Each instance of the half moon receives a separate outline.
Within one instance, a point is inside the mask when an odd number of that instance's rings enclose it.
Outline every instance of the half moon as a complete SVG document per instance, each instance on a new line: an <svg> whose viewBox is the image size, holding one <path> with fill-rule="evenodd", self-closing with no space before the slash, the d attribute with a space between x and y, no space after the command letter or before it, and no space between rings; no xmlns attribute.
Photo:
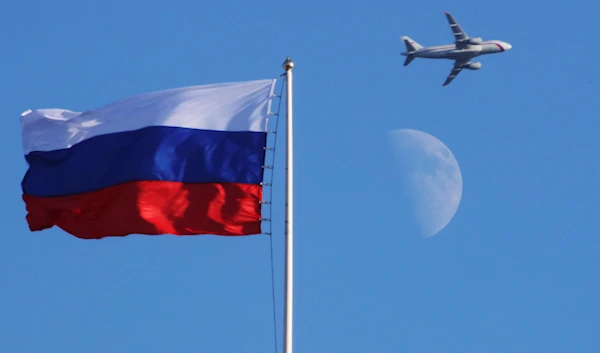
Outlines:
<svg viewBox="0 0 600 353"><path fill-rule="evenodd" d="M424 132L410 129L392 130L389 134L397 162L399 175L403 181L403 185L410 202L418 227L424 237L429 237L438 233L447 226L457 212L462 196L463 183L462 176L457 160L447 146L438 139L431 135Z"/></svg>

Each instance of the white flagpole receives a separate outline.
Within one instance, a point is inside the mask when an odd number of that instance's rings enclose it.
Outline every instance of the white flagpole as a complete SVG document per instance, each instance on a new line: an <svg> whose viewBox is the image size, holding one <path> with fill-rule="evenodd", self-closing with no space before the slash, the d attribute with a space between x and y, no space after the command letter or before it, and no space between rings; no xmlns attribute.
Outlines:
<svg viewBox="0 0 600 353"><path fill-rule="evenodd" d="M293 281L293 162L292 107L292 71L294 64L288 56L282 66L286 71L287 91L286 89L287 101L287 105L286 109L287 123L286 140L287 144L286 149L286 192L285 237L285 272L284 323L284 353L292 353L292 345Z"/></svg>

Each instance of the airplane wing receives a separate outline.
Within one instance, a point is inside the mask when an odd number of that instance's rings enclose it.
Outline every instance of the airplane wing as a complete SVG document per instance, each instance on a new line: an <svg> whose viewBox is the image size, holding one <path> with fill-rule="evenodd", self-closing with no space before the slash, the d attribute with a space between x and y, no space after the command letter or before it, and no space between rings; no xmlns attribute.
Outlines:
<svg viewBox="0 0 600 353"><path fill-rule="evenodd" d="M466 33L457 22L453 16L449 13L445 12L449 25L453 33L457 47L459 47L460 43L465 41L469 38L467 34Z"/></svg>
<svg viewBox="0 0 600 353"><path fill-rule="evenodd" d="M466 61L457 61L459 60L455 61L455 62L451 72L442 86L446 86L447 85L454 80L457 75L462 71L462 65L466 63Z"/></svg>

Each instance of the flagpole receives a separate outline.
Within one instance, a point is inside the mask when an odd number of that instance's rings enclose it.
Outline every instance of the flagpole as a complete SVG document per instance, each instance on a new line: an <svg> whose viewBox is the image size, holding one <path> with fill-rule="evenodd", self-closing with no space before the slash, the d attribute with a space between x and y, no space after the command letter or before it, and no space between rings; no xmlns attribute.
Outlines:
<svg viewBox="0 0 600 353"><path fill-rule="evenodd" d="M285 204L286 208L285 221L285 277L284 316L284 353L292 353L293 287L293 155L292 112L292 71L294 64L289 56L282 65L286 72L286 79L287 85L286 94L287 98L286 111L286 145L286 200Z"/></svg>

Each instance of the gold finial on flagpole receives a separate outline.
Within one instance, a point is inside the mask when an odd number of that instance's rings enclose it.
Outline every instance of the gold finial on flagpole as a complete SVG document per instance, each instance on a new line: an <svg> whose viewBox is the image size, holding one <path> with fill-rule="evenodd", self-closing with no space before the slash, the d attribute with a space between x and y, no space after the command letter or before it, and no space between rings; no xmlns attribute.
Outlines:
<svg viewBox="0 0 600 353"><path fill-rule="evenodd" d="M286 60L285 60L283 64L283 68L287 71L291 70L294 66L294 64L292 60L291 60L289 56L288 56Z"/></svg>

